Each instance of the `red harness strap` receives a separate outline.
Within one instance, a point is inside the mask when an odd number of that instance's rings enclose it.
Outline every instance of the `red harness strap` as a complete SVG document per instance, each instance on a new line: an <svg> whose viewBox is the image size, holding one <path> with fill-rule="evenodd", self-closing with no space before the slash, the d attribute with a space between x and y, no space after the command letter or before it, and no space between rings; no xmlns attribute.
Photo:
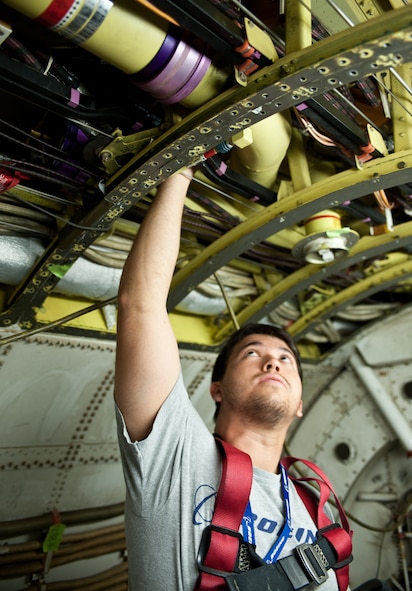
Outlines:
<svg viewBox="0 0 412 591"><path fill-rule="evenodd" d="M327 528L332 522L323 509L331 494L333 495L342 525L342 528L328 529L321 534L332 544L336 553L338 562L345 562L351 553L352 545L352 531L343 507L339 499L336 494L330 481L322 471L313 463L309 461L294 457L285 457L280 461L287 470L296 462L300 461L315 473L319 477L304 477L298 478L288 475L294 483L300 496L318 529ZM346 591L349 584L349 565L345 564L336 570L339 591ZM320 493L319 499L316 499L312 493L302 483L305 482L316 482Z"/></svg>
<svg viewBox="0 0 412 591"><path fill-rule="evenodd" d="M216 436L216 440L222 459L222 476L216 499L212 523L208 531L207 549L202 559L202 567L194 591L228 591L225 580L218 572L228 573L233 572L237 561L241 536L238 532L249 498L253 476L253 469L250 457ZM320 469L311 462L292 457L282 458L282 463L287 470L295 461L301 461L320 478L297 478L290 476L293 481L300 496L318 529L327 528L321 533L334 548L338 562L346 561L350 555L352 546L351 541L352 532L342 506L330 482ZM322 509L332 493L335 499L343 527L328 528L333 523ZM346 564L336 570L339 591L346 591L349 581L349 566ZM301 482L317 481L320 495L318 500Z"/></svg>
<svg viewBox="0 0 412 591"><path fill-rule="evenodd" d="M227 572L232 572L236 564L239 548L239 538L222 531L226 529L238 532L249 498L253 476L253 470L250 456L232 446L219 438L215 437L222 459L222 473L221 480L215 503L209 547L206 555L203 560L203 566L215 570ZM223 578L209 572L201 571L195 589L204 591L209 590L219 591L228 590Z"/></svg>

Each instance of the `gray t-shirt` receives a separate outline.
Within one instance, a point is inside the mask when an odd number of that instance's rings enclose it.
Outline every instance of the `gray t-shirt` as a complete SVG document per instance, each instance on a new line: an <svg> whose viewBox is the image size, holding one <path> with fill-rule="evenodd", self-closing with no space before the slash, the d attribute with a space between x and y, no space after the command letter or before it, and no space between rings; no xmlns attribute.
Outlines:
<svg viewBox="0 0 412 591"><path fill-rule="evenodd" d="M149 436L141 442L131 442L120 411L116 409L120 447L127 490L125 510L125 520L129 568L129 591L193 591L198 576L197 553L203 529L211 522L215 498L219 485L221 473L220 455L213 437L191 404L181 377L159 411ZM280 475L255 468L250 498L258 554L263 557L273 545L284 522ZM289 487L292 529L280 556L288 556L296 545L315 540L317 529L291 482ZM329 570L329 578L322 586L322 591L337 591L336 576ZM305 589L311 591L312 585Z"/></svg>

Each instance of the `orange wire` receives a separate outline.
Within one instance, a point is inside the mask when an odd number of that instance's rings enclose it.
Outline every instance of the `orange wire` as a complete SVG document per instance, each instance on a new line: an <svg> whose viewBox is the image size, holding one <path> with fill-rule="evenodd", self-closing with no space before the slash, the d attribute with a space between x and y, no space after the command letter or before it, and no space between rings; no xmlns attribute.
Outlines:
<svg viewBox="0 0 412 591"><path fill-rule="evenodd" d="M178 26L180 26L180 24L174 19L170 16L164 12L157 8L147 0L137 0L138 2L147 8L151 11L165 19L169 22Z"/></svg>
<svg viewBox="0 0 412 591"><path fill-rule="evenodd" d="M374 192L374 195L378 203L379 207L382 210L387 209L391 209L395 206L389 202L387 197L385 191L381 189L381 190Z"/></svg>

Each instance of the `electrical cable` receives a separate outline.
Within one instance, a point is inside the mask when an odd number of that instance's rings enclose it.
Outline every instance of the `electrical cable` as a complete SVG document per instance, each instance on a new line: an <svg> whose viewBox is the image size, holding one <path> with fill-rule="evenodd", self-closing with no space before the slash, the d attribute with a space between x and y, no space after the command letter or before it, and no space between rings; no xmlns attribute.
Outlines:
<svg viewBox="0 0 412 591"><path fill-rule="evenodd" d="M404 109L409 116L412 116L412 114L407 108L385 84L375 74L371 74L371 78L375 81L377 85L385 90L392 98L395 101ZM353 22L336 3L332 0L326 0L330 5L345 21L350 27L354 27L355 25ZM405 89L411 94L412 90L407 84L399 75L393 67L389 67L388 69ZM306 8L311 13L311 8L302 0L299 0L300 4ZM362 116L367 120L365 115L362 112ZM385 137L384 133L382 137ZM354 107L353 103L351 106ZM379 129L377 130L382 133Z"/></svg>
<svg viewBox="0 0 412 591"><path fill-rule="evenodd" d="M231 298L240 298L248 296L257 296L257 291L256 287L249 287L227 288L229 287L227 283L223 282L221 278L219 278L220 281L224 286L227 291L230 291ZM203 282L196 287L196 291L203 293L210 297L218 297L217 287L220 285L214 287L209 277L209 279Z"/></svg>
<svg viewBox="0 0 412 591"><path fill-rule="evenodd" d="M20 183L6 192L1 193L1 201L14 204L18 195L22 193L27 193L31 198L35 198L39 201L50 201L53 205L50 207L56 208L56 206L67 205L74 208L76 207L80 208L82 203L70 200L58 195L47 193L43 190L41 191L32 187L27 187ZM27 198L27 201L31 203L31 199ZM1 159L0 161L0 170L1 168Z"/></svg>
<svg viewBox="0 0 412 591"><path fill-rule="evenodd" d="M99 250L99 247L92 245L84 252L83 257L91 261L106 267L109 267L119 269L123 269L125 262L127 258L127 254L125 253L116 252L112 250L109 252L107 249L103 250Z"/></svg>
<svg viewBox="0 0 412 591"><path fill-rule="evenodd" d="M113 233L106 237L98 238L95 243L100 246L104 246L108 248L112 248L116 250L124 251L125 252L129 252L133 244L133 239L123 236L119 234Z"/></svg>
<svg viewBox="0 0 412 591"><path fill-rule="evenodd" d="M73 222L65 218L47 210L41 206L30 202L14 194L15 199L45 214L70 226L81 230L105 233L110 229L108 228L99 228L91 226L84 226Z"/></svg>
<svg viewBox="0 0 412 591"><path fill-rule="evenodd" d="M56 229L45 224L50 221L50 217L42 213L36 212L30 209L9 203L0 201L0 235L36 236L42 238L53 238L56 234Z"/></svg>
<svg viewBox="0 0 412 591"><path fill-rule="evenodd" d="M93 575L75 579L71 579L66 581L47 581L47 591L127 591L127 579L128 575L127 568L127 563L124 559L123 562L101 572ZM34 582L20 591L41 591L46 589L46 583L39 579L39 586ZM32 574L31 572L26 574Z"/></svg>
<svg viewBox="0 0 412 591"><path fill-rule="evenodd" d="M330 93L327 93L315 100L309 100L295 108L295 112L298 112L314 123L328 135L333 141L360 158L368 156L368 159L383 156L375 147L370 145L369 139L365 131L363 130L342 112L335 100Z"/></svg>
<svg viewBox="0 0 412 591"><path fill-rule="evenodd" d="M373 193L378 203L380 209L383 210L388 209L392 209L394 206L394 204L389 202L386 195L385 191L382 189L378 190Z"/></svg>
<svg viewBox="0 0 412 591"><path fill-rule="evenodd" d="M78 510L64 511L60 512L61 521L66 525L83 525L119 517L124 514L124 502L115 504ZM54 522L54 516L52 511L38 516L14 520L0 522L0 539L19 536L41 529L49 528Z"/></svg>
<svg viewBox="0 0 412 591"><path fill-rule="evenodd" d="M84 189L84 182L78 181L71 179L71 184L68 180L68 177L65 176L56 171L50 171L49 169L31 162L17 159L9 160L3 159L0 155L0 166L7 169L7 170L14 171L27 175L32 179L33 177L52 184L69 189L72 191L77 191L80 189Z"/></svg>
<svg viewBox="0 0 412 591"><path fill-rule="evenodd" d="M103 536L109 535L118 537L120 531L124 536L124 522L118 524L102 527L97 529L84 531L70 534L65 531L62 541L62 545L73 544L87 540L93 544ZM13 561L13 555L20 555L23 553L33 552L42 549L42 541L39 539L26 542L7 543L7 548L2 548L3 552L0 554L0 558L8 556L11 556Z"/></svg>
<svg viewBox="0 0 412 591"><path fill-rule="evenodd" d="M57 567L68 563L77 561L79 557L84 560L86 553L89 558L118 551L122 551L126 550L124 527L123 531L119 531L111 533L100 533L91 538L79 539L74 543L68 541L66 536L63 536L59 548L58 554L53 557L53 566ZM39 541L39 546L36 550L15 552L12 551L12 546L7 545L9 550L4 554L0 555L0 579L3 573L2 571L3 567L10 567L14 565L17 570L18 565L24 561L31 562L37 561L41 564L44 558L44 553L42 545Z"/></svg>
<svg viewBox="0 0 412 591"><path fill-rule="evenodd" d="M389 303L382 303L378 304L370 304L366 305L362 304L349 306L343 311L337 312L336 316L343 319L358 322L360 321L365 322L378 318L397 307L397 304Z"/></svg>
<svg viewBox="0 0 412 591"><path fill-rule="evenodd" d="M50 216L47 215L41 212L36 212L30 208L26 208L9 202L0 201L0 212L10 215L15 215L19 217L28 217L33 220L41 222L45 222L50 221Z"/></svg>
<svg viewBox="0 0 412 591"><path fill-rule="evenodd" d="M207 210L207 217L210 218L215 219L226 222L228 227L234 227L238 223L238 219L233 215L229 213L226 209L205 195L193 190L192 186L189 186L187 196L191 198L194 202L200 205ZM204 215L200 212L195 211L194 214L197 215Z"/></svg>
<svg viewBox="0 0 412 591"><path fill-rule="evenodd" d="M76 162L71 160L67 160L67 154L62 150L29 133L28 133L21 129L16 127L2 119L1 118L0 124L4 125L24 135L31 142L38 143L57 153L53 154L50 154L31 144L26 143L0 131L0 136L26 149L46 156L54 160L57 160L62 163L74 168L80 172L87 174L96 178L100 178L102 176L90 170L85 168Z"/></svg>
<svg viewBox="0 0 412 591"><path fill-rule="evenodd" d="M188 231L193 231L193 227L197 230L205 230L202 237L206 237L210 233L210 240L215 239L231 229L237 225L238 220L229 224L217 214L213 214L195 211L193 210L185 209L185 215L184 219L183 230ZM197 235L199 239L201 236L200 231Z"/></svg>
<svg viewBox="0 0 412 591"><path fill-rule="evenodd" d="M334 0L327 0L328 4L341 16L350 27L354 27L355 24L346 14L335 2ZM412 95L412 90L409 86L396 71L392 66L388 66L388 69L392 75L396 78L401 85L407 90L408 94ZM404 110L411 116L412 115L402 103L395 96L376 76L377 75L371 74L378 84L383 86L387 92L391 95L393 99L397 101ZM299 1L302 2L302 0Z"/></svg>
<svg viewBox="0 0 412 591"><path fill-rule="evenodd" d="M378 126L360 109L355 105L353 101L352 102L342 93L337 89L332 89L332 92L338 96L342 100L354 111L364 119L368 123L381 134L383 138L387 138L387 134Z"/></svg>
<svg viewBox="0 0 412 591"><path fill-rule="evenodd" d="M40 237L45 237L49 238L54 237L56 233L45 226L36 222L33 222L26 218L19 218L15 216L10 216L0 215L0 228L5 228L8 236L13 229L17 235L28 235Z"/></svg>
<svg viewBox="0 0 412 591"><path fill-rule="evenodd" d="M266 32L277 45L284 46L284 40L276 35L276 34L251 12L238 0L231 0L232 4L233 4L250 20L260 28Z"/></svg>
<svg viewBox="0 0 412 591"><path fill-rule="evenodd" d="M237 203L239 203L255 212L260 210L258 206L253 206L251 202L247 203L241 202L235 197L226 192L219 189L219 188L212 185L194 176L193 181L213 191L218 194L223 196L230 201Z"/></svg>
<svg viewBox="0 0 412 591"><path fill-rule="evenodd" d="M52 77L47 77L47 87L44 83L45 79L43 74L9 57L4 53L0 52L0 85L5 93L24 100L41 108L63 117L67 120L75 123L78 127L93 130L100 135L105 135L113 140L112 136L101 129L92 127L88 120L103 119L102 126L109 122L116 127L122 124L128 128L133 128L137 120L137 110L141 116L142 112L137 102L127 94L122 96L122 103L115 102L107 104L110 98L104 96L105 104L99 104L98 99L87 94L81 93L75 108L70 105L70 97L74 87L62 83ZM115 100L119 100L116 95Z"/></svg>
<svg viewBox="0 0 412 591"><path fill-rule="evenodd" d="M266 205L270 205L278 199L276 193L243 175L225 166L225 170L223 174L217 173L222 167L222 160L214 156L203 162L202 167L207 177L218 184L226 190L235 192L244 197L249 199Z"/></svg>
<svg viewBox="0 0 412 591"><path fill-rule="evenodd" d="M407 108L398 98L391 90L386 84L375 75L372 74L372 76L376 81L379 86L383 88L388 95L390 95L393 100L397 102L400 107L410 116L412 117L412 112L407 109Z"/></svg>
<svg viewBox="0 0 412 591"><path fill-rule="evenodd" d="M103 266L122 269L133 244L133 240L113 233L108 236L105 235L97 240L83 252L83 257Z"/></svg>
<svg viewBox="0 0 412 591"><path fill-rule="evenodd" d="M10 51L15 55L16 59L27 65L46 76L51 76L64 83L74 87L79 85L79 81L75 75L67 69L67 67L57 63L53 56L45 54L41 49L36 49L36 55L31 51L14 35L9 35L3 42L2 46ZM39 60L43 60L43 63Z"/></svg>

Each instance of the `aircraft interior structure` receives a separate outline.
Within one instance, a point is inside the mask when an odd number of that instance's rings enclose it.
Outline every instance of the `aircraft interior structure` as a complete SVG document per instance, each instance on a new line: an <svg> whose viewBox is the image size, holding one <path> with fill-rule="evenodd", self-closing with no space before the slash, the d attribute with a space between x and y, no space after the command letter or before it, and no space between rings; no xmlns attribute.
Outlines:
<svg viewBox="0 0 412 591"><path fill-rule="evenodd" d="M412 5L402 0L0 0L0 591L127 590L127 563L123 519L124 486L115 430L113 388L116 335L116 297L123 264L158 186L170 176L193 166L195 172L185 203L179 256L167 305L179 345L184 378L191 400L212 431L214 404L209 395L210 372L220 347L235 328L256 321L284 327L295 339L302 358L304 416L291 428L284 453L312 460L328 474L355 530L350 588L378 578L392 591L411 591L412 573Z"/></svg>

